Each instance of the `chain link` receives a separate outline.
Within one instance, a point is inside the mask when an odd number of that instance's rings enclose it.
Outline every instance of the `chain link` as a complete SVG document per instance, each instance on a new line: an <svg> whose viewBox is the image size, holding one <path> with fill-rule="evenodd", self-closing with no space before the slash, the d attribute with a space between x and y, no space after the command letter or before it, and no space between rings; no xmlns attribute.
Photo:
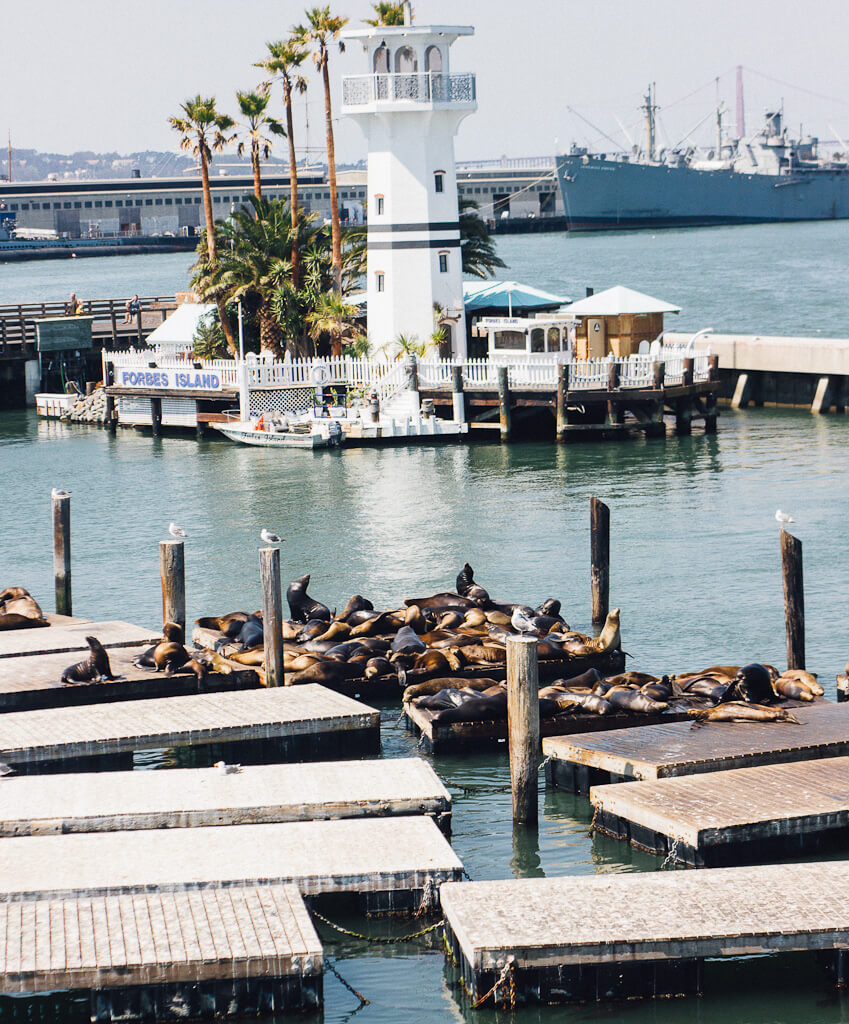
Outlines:
<svg viewBox="0 0 849 1024"><path fill-rule="evenodd" d="M492 996L495 1004L496 994L497 990L506 982L507 984L507 1000L509 1003L511 1011L515 1010L516 1000L516 990L514 972L515 964L515 960L511 955L508 959L492 987L482 996L474 1002L474 1009L482 1006L484 1002Z"/></svg>
<svg viewBox="0 0 849 1024"><path fill-rule="evenodd" d="M401 942L406 942L420 937L442 926L444 922L444 917L437 922L411 934L395 937L385 937L371 936L348 929L333 922L313 908L310 913L328 926L341 933L371 943L388 945Z"/></svg>
<svg viewBox="0 0 849 1024"><path fill-rule="evenodd" d="M674 866L676 862L679 849L680 841L679 837L673 837L673 841L669 847L668 853L661 865L660 870L663 870L670 866Z"/></svg>

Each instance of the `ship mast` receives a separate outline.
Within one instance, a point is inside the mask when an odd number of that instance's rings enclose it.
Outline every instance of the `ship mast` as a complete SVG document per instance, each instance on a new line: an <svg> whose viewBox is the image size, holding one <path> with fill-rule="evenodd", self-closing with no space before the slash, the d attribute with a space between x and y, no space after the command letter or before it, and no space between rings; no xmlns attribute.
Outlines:
<svg viewBox="0 0 849 1024"><path fill-rule="evenodd" d="M9 130L8 139L8 182L12 184L12 152L11 135Z"/></svg>
<svg viewBox="0 0 849 1024"><path fill-rule="evenodd" d="M648 87L648 91L644 98L644 103L641 108L645 115L646 119L646 136L647 158L649 162L655 162L655 140L656 136L655 115L658 108L655 103L655 95L656 83L651 83Z"/></svg>

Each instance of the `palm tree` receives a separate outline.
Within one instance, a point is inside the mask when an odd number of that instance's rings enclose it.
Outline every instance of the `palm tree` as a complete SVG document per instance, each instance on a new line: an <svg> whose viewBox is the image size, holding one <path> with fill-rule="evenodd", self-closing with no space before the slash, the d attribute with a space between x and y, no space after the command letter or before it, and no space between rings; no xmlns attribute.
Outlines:
<svg viewBox="0 0 849 1024"><path fill-rule="evenodd" d="M267 115L266 111L270 98L268 91L260 87L259 91L245 92L237 91L237 100L241 113L245 120L244 125L246 139L240 140L237 147L238 156L242 156L249 144L254 183L254 193L257 199L262 199L260 159L267 160L271 154L273 141L262 134L265 130L278 137L286 134L281 122Z"/></svg>
<svg viewBox="0 0 849 1024"><path fill-rule="evenodd" d="M271 74L278 76L282 83L284 104L286 112L286 133L288 138L289 160L291 226L294 234L298 221L298 184L297 163L294 139L292 101L293 89L303 94L307 88L307 81L297 70L308 56L302 32L296 30L288 39L266 43L270 55L255 66L263 68ZM297 245L293 244L292 255L292 284L297 289L299 281L299 265Z"/></svg>
<svg viewBox="0 0 849 1024"><path fill-rule="evenodd" d="M213 152L219 152L232 142L233 136L227 134L234 126L233 119L217 111L214 97L203 97L199 94L181 104L181 115L169 118L169 124L180 136L180 149L191 153L197 158L201 172L206 229L205 234L209 264L214 267L217 262L216 238L209 178L209 165ZM220 322L232 354L236 357L237 351L235 338L224 308L224 298L217 300Z"/></svg>
<svg viewBox="0 0 849 1024"><path fill-rule="evenodd" d="M344 344L354 342L362 333L355 327L353 322L357 314L356 307L347 303L338 295L332 292L322 294L314 309L306 317L310 337L316 342L323 334L329 337L332 355L341 357Z"/></svg>
<svg viewBox="0 0 849 1024"><path fill-rule="evenodd" d="M324 91L328 168L330 189L333 289L340 296L342 291L342 257L341 228L337 192L335 149L329 76L329 43L337 40L340 52L344 51L344 44L338 37L348 19L331 16L330 6L312 8L306 12L308 24L305 28L295 30L303 33L304 39L315 46L313 61L322 76Z"/></svg>
<svg viewBox="0 0 849 1024"><path fill-rule="evenodd" d="M492 276L493 269L507 266L496 254L495 245L485 224L478 214L478 205L474 200L463 198L459 200L459 215L461 242L462 272L484 279Z"/></svg>
<svg viewBox="0 0 849 1024"><path fill-rule="evenodd" d="M380 2L373 3L372 6L377 16L375 19L365 19L365 23L374 27L385 26L400 26L404 25L404 6L403 2L385 2L385 0L380 0Z"/></svg>

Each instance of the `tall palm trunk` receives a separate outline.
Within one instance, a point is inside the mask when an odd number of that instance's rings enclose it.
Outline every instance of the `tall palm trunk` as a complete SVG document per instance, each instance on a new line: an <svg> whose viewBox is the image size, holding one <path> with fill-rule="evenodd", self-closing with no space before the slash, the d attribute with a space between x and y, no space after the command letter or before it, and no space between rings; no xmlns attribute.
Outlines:
<svg viewBox="0 0 849 1024"><path fill-rule="evenodd" d="M341 295L342 286L341 226L338 206L334 134L333 130L331 101L327 53L325 53L322 65L322 75L324 88L328 170L330 188L333 290L336 294Z"/></svg>
<svg viewBox="0 0 849 1024"><path fill-rule="evenodd" d="M269 351L278 359L282 359L284 354L282 348L282 332L279 324L267 300L263 298L259 307L258 314L260 333L260 343L262 351Z"/></svg>
<svg viewBox="0 0 849 1024"><path fill-rule="evenodd" d="M299 251L297 234L298 218L298 179L296 155L293 131L293 120L291 86L288 78L284 78L283 84L289 154L290 190L290 208L292 232L292 253L291 257L292 271L292 285L295 290L299 287Z"/></svg>
<svg viewBox="0 0 849 1024"><path fill-rule="evenodd" d="M206 223L207 246L209 262L214 265L217 261L217 251L215 233L213 209L206 153L201 149L200 160L204 211ZM225 300L219 297L216 302L222 329L229 349L234 358L238 355L236 341L227 317Z"/></svg>
<svg viewBox="0 0 849 1024"><path fill-rule="evenodd" d="M257 199L262 199L261 173L260 160L260 149L258 140L255 137L251 139L251 159L254 183L254 193Z"/></svg>

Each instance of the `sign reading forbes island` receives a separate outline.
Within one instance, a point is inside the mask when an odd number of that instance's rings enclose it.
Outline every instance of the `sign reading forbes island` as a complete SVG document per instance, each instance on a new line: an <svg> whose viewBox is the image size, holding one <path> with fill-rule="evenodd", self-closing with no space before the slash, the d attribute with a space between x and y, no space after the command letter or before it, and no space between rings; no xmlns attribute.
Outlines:
<svg viewBox="0 0 849 1024"><path fill-rule="evenodd" d="M121 369L116 375L116 384L122 387L171 390L200 391L219 391L223 387L220 374L210 371L203 371L191 369L178 370L170 369Z"/></svg>

